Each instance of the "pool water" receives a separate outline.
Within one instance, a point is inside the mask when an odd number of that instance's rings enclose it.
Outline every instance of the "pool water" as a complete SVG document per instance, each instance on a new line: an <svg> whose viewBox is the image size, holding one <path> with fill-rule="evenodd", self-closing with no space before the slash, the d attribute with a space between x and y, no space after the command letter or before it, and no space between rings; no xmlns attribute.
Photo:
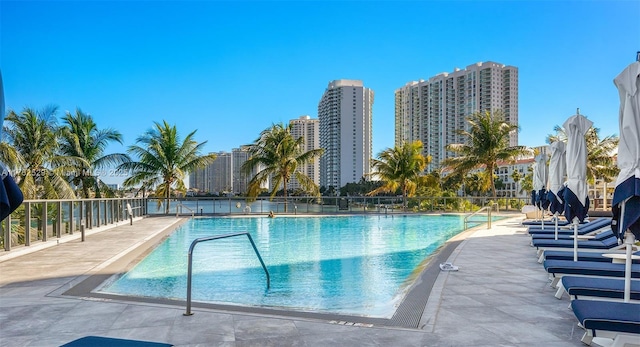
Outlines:
<svg viewBox="0 0 640 347"><path fill-rule="evenodd" d="M131 270L102 287L100 291L104 293L144 297L186 299L188 249L192 241L197 238L246 231L250 233L270 273L271 287L267 289L266 276L246 236L215 240L197 244L193 253L192 297L194 301L235 305L280 308L295 310L386 318L390 318L409 286L420 272L425 259L449 239L463 230L463 216L372 216L245 218L196 218L185 223Z"/></svg>

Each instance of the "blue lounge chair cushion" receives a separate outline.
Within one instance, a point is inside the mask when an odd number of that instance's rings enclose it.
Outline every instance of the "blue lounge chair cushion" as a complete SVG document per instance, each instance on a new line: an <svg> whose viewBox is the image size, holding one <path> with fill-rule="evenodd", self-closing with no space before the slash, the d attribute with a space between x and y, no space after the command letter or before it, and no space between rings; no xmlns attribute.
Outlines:
<svg viewBox="0 0 640 347"><path fill-rule="evenodd" d="M591 232L607 226L611 224L611 218L600 218L591 222L578 225L578 233L583 234ZM529 234L547 234L551 233L555 234L555 225L549 225L542 229L541 226L532 226L528 228ZM574 233L573 228L569 228L566 226L562 229L557 230L560 233Z"/></svg>
<svg viewBox="0 0 640 347"><path fill-rule="evenodd" d="M599 278L589 277L564 276L561 280L563 288L567 291L568 294L577 298L580 296L587 296L624 299L624 279ZM630 298L634 300L640 300L640 281L632 280L630 290Z"/></svg>
<svg viewBox="0 0 640 347"><path fill-rule="evenodd" d="M578 248L591 249L600 249L607 250L618 246L618 239L614 236L601 241L583 240L578 240ZM544 248L574 248L574 240L565 240L543 239L532 240L533 247Z"/></svg>
<svg viewBox="0 0 640 347"><path fill-rule="evenodd" d="M95 336L88 336L70 342L61 346L62 347L169 347L174 346L171 344L144 341L112 338Z"/></svg>
<svg viewBox="0 0 640 347"><path fill-rule="evenodd" d="M607 238L615 235L611 229L609 229L598 233L593 236L595 237L589 240L596 241L601 241ZM533 234L531 239L555 239L555 234ZM569 234L558 234L558 240L573 240L573 233Z"/></svg>
<svg viewBox="0 0 640 347"><path fill-rule="evenodd" d="M595 330L601 330L625 333L633 333L640 334L640 305L633 303L603 301L583 300L573 300L571 304L572 309L577 318L584 328L591 330L594 337L596 336Z"/></svg>
<svg viewBox="0 0 640 347"><path fill-rule="evenodd" d="M624 278L625 274L625 264L621 263L609 263L599 262L579 261L557 260L544 260L544 267L547 272L554 275L557 274L568 274L594 276L619 277ZM640 264L632 264L631 273L631 278L640 278Z"/></svg>
<svg viewBox="0 0 640 347"><path fill-rule="evenodd" d="M578 260L583 261L602 262L611 263L613 259L601 255L605 253L591 252L578 252ZM544 259L549 260L568 260L573 261L574 257L574 251L562 251L546 250L544 253ZM631 260L633 263L640 264L640 259ZM633 253L635 255L640 255L640 251Z"/></svg>

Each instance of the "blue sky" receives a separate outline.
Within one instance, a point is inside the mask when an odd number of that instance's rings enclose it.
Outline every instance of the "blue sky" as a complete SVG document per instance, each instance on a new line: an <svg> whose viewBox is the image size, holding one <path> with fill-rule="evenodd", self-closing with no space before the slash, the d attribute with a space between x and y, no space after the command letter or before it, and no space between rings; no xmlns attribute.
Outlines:
<svg viewBox="0 0 640 347"><path fill-rule="evenodd" d="M252 141L272 123L285 122L303 115L317 116L317 104L329 81L336 79L359 79L375 92L374 115L374 154L393 146L394 118L394 91L410 81L427 78L482 61L493 61L519 67L519 95L520 145L541 146L546 136L579 108L605 135L618 134L619 98L612 79L634 60L640 46L640 1L432 1L386 2L294 1L278 2L256 1L225 2L219 1L92 1L78 2L50 1L0 1L0 58L7 108L19 111L25 106L40 108L53 103L59 107L59 116L78 107L92 115L100 128L115 128L124 135L125 146L111 145L108 152L122 152L156 121L174 123L183 136L197 128L196 141L207 141L206 151L227 151Z"/></svg>

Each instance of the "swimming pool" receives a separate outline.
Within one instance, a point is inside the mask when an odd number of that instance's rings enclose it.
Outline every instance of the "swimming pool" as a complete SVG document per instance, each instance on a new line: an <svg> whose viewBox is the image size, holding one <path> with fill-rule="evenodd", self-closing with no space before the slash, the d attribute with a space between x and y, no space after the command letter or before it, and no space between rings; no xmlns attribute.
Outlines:
<svg viewBox="0 0 640 347"><path fill-rule="evenodd" d="M294 310L386 318L390 318L412 282L422 269L425 259L448 240L463 230L463 216L359 216L251 218L195 218L182 225L153 251L128 272L111 280L100 289L101 293L144 297L184 299L186 295L187 254L191 242L197 238L234 232L250 232L270 272L271 288L267 290L264 272L246 237L222 239L199 244L193 252L193 301Z"/></svg>

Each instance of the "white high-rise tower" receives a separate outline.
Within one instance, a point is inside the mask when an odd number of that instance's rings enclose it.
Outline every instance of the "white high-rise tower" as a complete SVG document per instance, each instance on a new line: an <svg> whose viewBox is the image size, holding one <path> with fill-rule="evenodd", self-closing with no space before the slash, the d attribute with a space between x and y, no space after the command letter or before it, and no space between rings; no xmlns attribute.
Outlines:
<svg viewBox="0 0 640 347"><path fill-rule="evenodd" d="M304 145L303 152L305 152L320 148L319 131L319 119L312 119L307 115L301 116L297 119L290 120L291 130L292 136L296 139L302 137L304 140ZM301 172L312 179L315 184L320 185L320 179L319 158L315 158L313 162L305 164L303 168L299 168ZM300 188L300 185L295 177L292 177L289 185L289 189L295 189Z"/></svg>
<svg viewBox="0 0 640 347"><path fill-rule="evenodd" d="M371 170L372 142L372 108L374 100L374 94L372 90L363 86L362 80L336 80L330 82L321 99L318 106L318 116L320 124L320 145L325 151L320 160L320 185L327 189L331 187L336 190L350 182L359 182L361 178L369 175Z"/></svg>
<svg viewBox="0 0 640 347"><path fill-rule="evenodd" d="M446 150L446 146L455 143L463 143L464 139L456 131L460 129L468 129L467 117L475 112L488 110L493 111L502 110L506 122L518 125L518 68L493 62L472 64L465 69L456 69L451 73L442 73L425 80L410 82L395 91L395 144L399 145L402 141L423 141L423 155L430 155L432 159L427 171L433 170L445 159L454 155ZM518 132L513 132L510 136L510 146L518 145Z"/></svg>

